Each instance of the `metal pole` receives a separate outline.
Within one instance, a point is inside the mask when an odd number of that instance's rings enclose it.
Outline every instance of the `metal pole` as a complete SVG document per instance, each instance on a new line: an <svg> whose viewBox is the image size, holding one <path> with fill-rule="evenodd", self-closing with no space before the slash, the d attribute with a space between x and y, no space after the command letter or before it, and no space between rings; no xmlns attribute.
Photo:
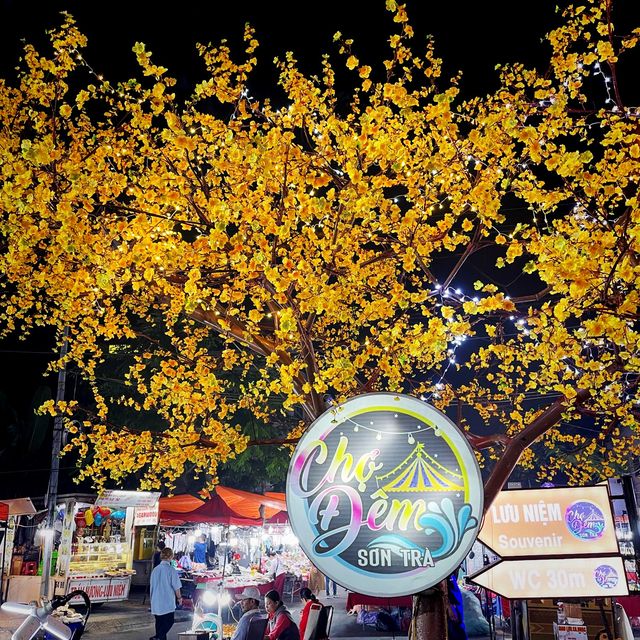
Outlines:
<svg viewBox="0 0 640 640"><path fill-rule="evenodd" d="M229 533L229 524L226 524L224 529L223 538L225 541L224 560L223 558L222 577L220 584L219 582L218 599L218 616L220 616L220 620L222 620L222 608L221 599L224 592L225 584L225 571L227 562Z"/></svg>
<svg viewBox="0 0 640 640"><path fill-rule="evenodd" d="M259 555L257 564L258 566L258 571L260 571L262 566L263 551L264 545L265 521L265 505L261 504L259 508L259 514L261 518L262 522L260 532L260 536Z"/></svg>
<svg viewBox="0 0 640 640"><path fill-rule="evenodd" d="M6 560L7 547L8 527L8 515L5 524L3 542L3 546L2 561L0 564L0 605L4 600L2 590L2 586L4 579L4 567Z"/></svg>
<svg viewBox="0 0 640 640"><path fill-rule="evenodd" d="M51 469L47 494L45 504L47 511L45 543L44 547L41 592L43 598L49 600L51 595L50 590L50 569L53 547L53 527L56 515L56 506L58 494L58 488L60 457L64 427L63 415L58 414L54 419L53 437L51 461ZM66 376L66 364L63 365L58 374L56 397L56 403L62 402L65 398ZM68 350L69 327L65 327L63 331L63 340L60 349L60 360L64 359Z"/></svg>

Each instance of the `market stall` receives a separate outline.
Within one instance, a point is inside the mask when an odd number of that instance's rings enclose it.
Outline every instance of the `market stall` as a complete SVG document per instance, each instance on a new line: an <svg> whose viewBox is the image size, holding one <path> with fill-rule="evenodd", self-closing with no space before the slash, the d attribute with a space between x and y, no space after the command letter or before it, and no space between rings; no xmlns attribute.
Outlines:
<svg viewBox="0 0 640 640"><path fill-rule="evenodd" d="M292 597L308 580L310 565L300 550L287 522L284 494L262 495L225 487L218 487L205 501L188 495L160 499L160 539L177 553L179 568L184 552L191 556L196 539L204 534L209 550L212 546L216 551L207 554L208 566L182 572L184 591L193 594L193 602L197 601L203 589L231 596L249 586L256 586L262 594L273 588L276 583L270 572L273 562L266 552L278 550L278 575L286 580L279 580L280 591Z"/></svg>
<svg viewBox="0 0 640 640"><path fill-rule="evenodd" d="M39 596L41 584L41 577L37 575L41 554L41 538L36 538L36 525L33 518L36 514L36 510L29 497L2 501L8 508L4 540L1 548L2 554L2 600L11 600L23 602L27 602Z"/></svg>
<svg viewBox="0 0 640 640"><path fill-rule="evenodd" d="M61 534L57 546L57 559L54 590L56 594L65 594L77 589L85 591L93 602L122 601L128 598L132 578L134 571L132 567L134 538L133 529L137 510L148 510L157 502L159 494L143 492L105 491L96 499L83 499L69 495L59 509L59 516L62 520Z"/></svg>

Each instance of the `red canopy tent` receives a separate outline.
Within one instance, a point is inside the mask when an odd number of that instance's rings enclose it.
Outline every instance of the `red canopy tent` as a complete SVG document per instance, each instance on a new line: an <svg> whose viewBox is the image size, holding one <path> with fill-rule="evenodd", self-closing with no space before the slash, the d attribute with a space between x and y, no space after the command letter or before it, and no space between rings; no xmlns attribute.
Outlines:
<svg viewBox="0 0 640 640"><path fill-rule="evenodd" d="M248 526L260 526L262 522L261 507L264 507L264 517L272 522L281 512L286 511L286 504L283 498L283 494L265 495L256 494L226 487L217 486L215 493L211 493L207 499L202 499L189 495L181 495L164 498L160 498L160 521L167 524L175 524L187 522L191 522Z"/></svg>
<svg viewBox="0 0 640 640"><path fill-rule="evenodd" d="M1 502L0 503L0 521L7 521L9 516L9 505L5 503Z"/></svg>
<svg viewBox="0 0 640 640"><path fill-rule="evenodd" d="M159 501L159 506L160 512L165 511L180 513L188 513L204 505L205 499L188 494L182 494L168 497L161 497Z"/></svg>
<svg viewBox="0 0 640 640"><path fill-rule="evenodd" d="M282 499L221 486L217 486L215 491L226 503L232 509L237 513L245 517L258 519L262 519L261 507L264 507L264 517L268 519L272 517L281 511L286 510L286 502Z"/></svg>
<svg viewBox="0 0 640 640"><path fill-rule="evenodd" d="M262 520L243 517L229 507L223 499L215 493L209 499L196 508L188 512L182 511L172 511L165 509L162 497L160 500L160 521L173 523L178 522L186 522L250 526L261 525Z"/></svg>

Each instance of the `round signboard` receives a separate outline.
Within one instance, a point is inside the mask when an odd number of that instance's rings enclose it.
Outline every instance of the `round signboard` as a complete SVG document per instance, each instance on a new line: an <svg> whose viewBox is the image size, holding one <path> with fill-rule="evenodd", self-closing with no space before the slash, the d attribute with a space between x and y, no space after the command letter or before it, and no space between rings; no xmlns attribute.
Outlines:
<svg viewBox="0 0 640 640"><path fill-rule="evenodd" d="M290 523L304 551L320 571L347 589L367 595L392 596L413 594L436 584L454 571L466 556L476 537L483 506L483 487L479 466L466 438L446 416L430 405L413 397L388 393L360 395L328 410L314 422L300 440L292 457L287 478L287 504Z"/></svg>

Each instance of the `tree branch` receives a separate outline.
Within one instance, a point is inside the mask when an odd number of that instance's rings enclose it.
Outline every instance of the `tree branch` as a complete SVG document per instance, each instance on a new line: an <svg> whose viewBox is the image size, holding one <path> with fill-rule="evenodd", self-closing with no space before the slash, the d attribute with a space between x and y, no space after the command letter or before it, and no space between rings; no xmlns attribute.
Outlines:
<svg viewBox="0 0 640 640"><path fill-rule="evenodd" d="M559 422L563 414L568 408L568 400L563 396L552 404L520 433L516 436L510 438L503 454L497 463L485 485L485 498L484 507L485 513L499 493L518 461L523 452L541 436ZM589 392L583 389L577 389L576 404L581 404L590 396Z"/></svg>

